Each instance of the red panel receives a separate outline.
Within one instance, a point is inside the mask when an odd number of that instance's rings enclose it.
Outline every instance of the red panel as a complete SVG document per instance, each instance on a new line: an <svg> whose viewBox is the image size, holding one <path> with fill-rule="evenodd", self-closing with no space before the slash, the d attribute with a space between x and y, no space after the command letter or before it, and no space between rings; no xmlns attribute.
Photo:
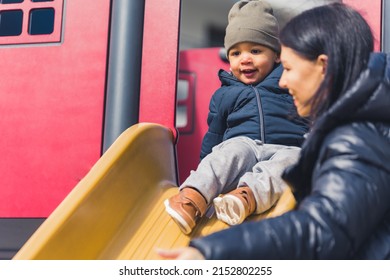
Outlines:
<svg viewBox="0 0 390 280"><path fill-rule="evenodd" d="M176 136L175 121L176 99L177 65L179 29L180 9L180 0L145 0L145 16L142 59L141 88L139 122L149 122L158 123L170 128Z"/></svg>
<svg viewBox="0 0 390 280"><path fill-rule="evenodd" d="M369 0L371 1L363 0L343 0L343 2L349 5L359 11L365 18L370 25L374 35L375 41L375 50L378 51L380 50L381 42L381 18L382 0Z"/></svg>
<svg viewBox="0 0 390 280"><path fill-rule="evenodd" d="M47 217L78 182L85 175L100 156L102 128L109 11L110 0L72 0L65 2L64 11L63 43L58 45L36 46L22 46L2 48L0 54L0 76L2 81L0 85L0 110L2 114L0 121L0 130L3 134L0 138L0 217Z"/></svg>
<svg viewBox="0 0 390 280"><path fill-rule="evenodd" d="M209 104L212 95L220 86L220 82L217 75L220 68L228 70L229 66L226 62L222 61L219 55L219 48L209 48L207 49L193 49L180 52L179 63L179 73L190 73L195 76L196 84L192 84L194 88L195 96L192 100L196 103L194 105L195 110L193 114L193 124L194 130L191 134L179 130L179 135L177 148L178 154L178 163L180 182L183 182L189 174L191 170L196 168L199 162L199 158L202 139L208 128L207 123L207 119Z"/></svg>

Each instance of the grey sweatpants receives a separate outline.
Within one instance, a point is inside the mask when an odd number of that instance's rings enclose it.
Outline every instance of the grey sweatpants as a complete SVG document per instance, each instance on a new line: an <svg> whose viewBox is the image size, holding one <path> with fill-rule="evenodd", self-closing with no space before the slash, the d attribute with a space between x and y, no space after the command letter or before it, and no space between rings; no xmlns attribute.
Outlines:
<svg viewBox="0 0 390 280"><path fill-rule="evenodd" d="M238 187L246 185L251 188L255 196L257 206L255 212L259 214L271 208L281 195L287 185L280 176L286 167L296 162L299 156L300 148L291 146L264 144L259 140L253 140L247 137L242 136L229 139L214 147L211 153L204 158L199 164L196 171L191 171L190 175L182 184L179 188L188 187L192 187L198 190L206 199L209 205L219 194L228 192Z"/></svg>

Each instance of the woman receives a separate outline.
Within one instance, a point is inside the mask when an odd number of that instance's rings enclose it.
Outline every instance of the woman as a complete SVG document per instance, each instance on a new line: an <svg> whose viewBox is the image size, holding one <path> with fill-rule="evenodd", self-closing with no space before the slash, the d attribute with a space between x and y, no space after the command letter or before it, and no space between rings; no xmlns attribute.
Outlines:
<svg viewBox="0 0 390 280"><path fill-rule="evenodd" d="M300 116L311 116L313 123L311 131L303 145L299 161L284 172L283 177L290 185L298 204L297 209L275 218L244 224L191 241L190 247L161 253L163 257L184 259L390 259L390 164L390 54L371 54L373 47L373 38L369 27L360 14L345 5L337 3L311 9L292 19L281 32L280 37L282 45L281 59L285 70L280 80L280 86L288 88Z"/></svg>

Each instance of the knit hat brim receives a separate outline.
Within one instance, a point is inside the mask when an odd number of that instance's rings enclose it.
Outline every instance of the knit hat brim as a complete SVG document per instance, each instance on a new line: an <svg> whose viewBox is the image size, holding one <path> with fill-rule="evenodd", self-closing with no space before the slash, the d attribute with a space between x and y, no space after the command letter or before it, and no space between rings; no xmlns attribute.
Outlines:
<svg viewBox="0 0 390 280"><path fill-rule="evenodd" d="M228 19L229 22L226 31L224 44L227 54L231 48L238 43L245 42L250 42L260 44L270 48L280 54L280 45L278 37L279 35L279 24L273 13L272 7L267 2L259 0L242 0L234 4L229 12Z"/></svg>

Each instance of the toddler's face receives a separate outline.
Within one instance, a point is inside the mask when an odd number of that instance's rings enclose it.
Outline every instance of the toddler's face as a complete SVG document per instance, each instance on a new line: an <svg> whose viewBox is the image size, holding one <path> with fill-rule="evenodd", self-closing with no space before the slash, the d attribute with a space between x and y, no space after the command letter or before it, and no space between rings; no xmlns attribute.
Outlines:
<svg viewBox="0 0 390 280"><path fill-rule="evenodd" d="M274 66L274 63L280 61L278 56L276 52L269 48L265 46L258 44L247 42L243 42L235 45L229 50L228 57L232 74L238 79L242 82L246 84L252 84L254 85L260 82L270 73Z"/></svg>

